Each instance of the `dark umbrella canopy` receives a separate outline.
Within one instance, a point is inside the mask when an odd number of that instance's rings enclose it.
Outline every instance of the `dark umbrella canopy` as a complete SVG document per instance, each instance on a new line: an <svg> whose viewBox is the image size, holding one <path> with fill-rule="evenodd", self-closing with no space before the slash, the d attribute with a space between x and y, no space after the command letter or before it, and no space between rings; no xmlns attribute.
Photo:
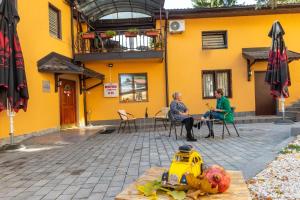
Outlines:
<svg viewBox="0 0 300 200"><path fill-rule="evenodd" d="M16 28L19 18L17 11L11 0L2 0L2 2L0 5L0 112L5 109L7 109L7 103L9 103L14 111L18 112L20 108L26 111L27 107L28 98L29 98L26 79L23 56L22 53Z"/></svg>
<svg viewBox="0 0 300 200"><path fill-rule="evenodd" d="M286 48L283 37L285 33L280 23L281 22L276 21L272 26L268 36L272 38L272 45L269 54L268 67L265 79L266 82L270 84L271 92L271 96L272 94L275 98L277 97L281 97L281 95L285 98L289 97L288 86L290 86L291 85L289 69L288 64L288 60Z"/></svg>

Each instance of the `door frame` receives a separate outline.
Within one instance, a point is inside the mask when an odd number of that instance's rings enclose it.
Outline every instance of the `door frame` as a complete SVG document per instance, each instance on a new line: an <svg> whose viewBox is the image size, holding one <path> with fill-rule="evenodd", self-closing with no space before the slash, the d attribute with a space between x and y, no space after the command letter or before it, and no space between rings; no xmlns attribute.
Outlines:
<svg viewBox="0 0 300 200"><path fill-rule="evenodd" d="M266 71L264 70L254 70L253 72L254 78L253 76L254 90L254 96L255 108L254 112L256 116L256 86L255 73L266 73ZM275 115L278 115L279 113L278 100L276 97L275 102Z"/></svg>
<svg viewBox="0 0 300 200"><path fill-rule="evenodd" d="M79 116L79 86L79 82L78 78L71 75L63 74L58 76L58 81L65 80L70 81L74 81L75 83L75 106L76 104L75 109L75 126L79 127L80 123L79 122L80 117ZM61 101L60 90L63 88L59 87L58 95L59 107L59 114L58 112L59 118L59 125L62 129L63 128L61 122Z"/></svg>

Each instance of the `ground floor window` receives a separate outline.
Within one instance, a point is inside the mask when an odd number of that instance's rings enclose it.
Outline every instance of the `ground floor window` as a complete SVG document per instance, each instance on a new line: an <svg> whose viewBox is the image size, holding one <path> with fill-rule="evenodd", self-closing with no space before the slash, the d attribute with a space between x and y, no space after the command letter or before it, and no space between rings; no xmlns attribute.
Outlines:
<svg viewBox="0 0 300 200"><path fill-rule="evenodd" d="M224 96L228 97L232 97L231 80L231 70L203 70L202 73L202 85L203 97L204 99L215 98L214 91L219 88L223 89L224 93Z"/></svg>
<svg viewBox="0 0 300 200"><path fill-rule="evenodd" d="M120 95L120 101L123 102L141 102L148 101L148 89L147 74L145 73L136 73L134 74L121 74L119 75Z"/></svg>

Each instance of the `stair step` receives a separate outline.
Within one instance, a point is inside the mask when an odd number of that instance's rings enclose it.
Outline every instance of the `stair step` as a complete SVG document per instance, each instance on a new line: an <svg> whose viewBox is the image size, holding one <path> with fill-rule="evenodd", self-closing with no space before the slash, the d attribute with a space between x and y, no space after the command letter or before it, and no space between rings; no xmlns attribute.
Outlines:
<svg viewBox="0 0 300 200"><path fill-rule="evenodd" d="M300 106L296 106L295 105L291 106L286 108L287 109L300 109Z"/></svg>

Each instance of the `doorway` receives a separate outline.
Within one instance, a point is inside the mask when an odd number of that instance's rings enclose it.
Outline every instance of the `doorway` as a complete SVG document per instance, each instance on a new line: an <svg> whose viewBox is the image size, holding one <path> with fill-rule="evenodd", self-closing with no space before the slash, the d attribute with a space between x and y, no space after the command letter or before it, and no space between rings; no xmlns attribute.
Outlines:
<svg viewBox="0 0 300 200"><path fill-rule="evenodd" d="M275 115L276 113L276 99L273 98L270 94L270 86L266 83L265 82L265 71L261 71L263 72L255 72L255 99L256 111L255 109L256 115Z"/></svg>
<svg viewBox="0 0 300 200"><path fill-rule="evenodd" d="M76 107L77 106L76 99L76 82L74 81L64 79L60 79L61 83L59 92L60 96L60 124L62 127L71 126L75 126L77 121L76 116L77 116L77 112Z"/></svg>

